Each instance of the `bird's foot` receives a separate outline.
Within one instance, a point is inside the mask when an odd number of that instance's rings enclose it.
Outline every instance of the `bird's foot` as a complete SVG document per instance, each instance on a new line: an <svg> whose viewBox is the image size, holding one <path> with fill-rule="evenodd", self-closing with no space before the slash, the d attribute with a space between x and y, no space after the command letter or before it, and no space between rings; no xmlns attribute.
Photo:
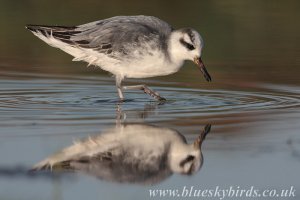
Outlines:
<svg viewBox="0 0 300 200"><path fill-rule="evenodd" d="M166 100L165 98L160 96L159 93L156 92L152 90L148 87L146 85L142 85L141 90L145 91L143 92L151 96L159 101L166 101Z"/></svg>
<svg viewBox="0 0 300 200"><path fill-rule="evenodd" d="M162 102L166 101L166 99L160 96L159 93L156 92L150 89L148 86L144 85L135 85L133 86L123 86L122 89L127 89L125 90L132 89L136 89L144 91L144 93L148 94L149 95L159 101Z"/></svg>

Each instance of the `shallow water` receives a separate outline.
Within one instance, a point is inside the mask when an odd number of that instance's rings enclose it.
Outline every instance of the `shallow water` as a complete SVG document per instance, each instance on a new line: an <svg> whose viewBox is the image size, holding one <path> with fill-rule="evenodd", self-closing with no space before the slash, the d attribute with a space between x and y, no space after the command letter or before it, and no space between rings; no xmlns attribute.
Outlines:
<svg viewBox="0 0 300 200"><path fill-rule="evenodd" d="M287 189L296 188L295 195L283 198L266 197L262 199L299 199L300 193L299 171L300 165L300 59L300 48L299 44L300 28L296 23L300 16L299 1L239 1L235 0L221 1L189 1L189 3L178 1L134 1L128 2L118 0L104 1L83 1L79 2L51 0L47 1L2 1L0 8L0 20L2 28L0 32L0 199L58 199L186 199L221 199L220 196L203 198L199 197L150 197L148 189L157 189L178 190L181 195L185 188L197 190L214 189L218 186L222 189L250 189L252 185L258 190ZM135 15L137 14L153 15L168 21L176 28L189 26L194 28L200 32L205 42L202 58L212 78L213 82L207 83L201 74L191 62L187 62L179 72L173 75L142 80L125 80L130 85L143 83L148 85L168 100L164 103L160 103L152 99L140 91L125 91L127 101L119 104L113 78L95 67L85 68L86 64L71 62L71 57L60 51L46 45L24 29L25 23L40 24L74 25L118 15ZM77 173L27 172L33 165L79 140L95 136L100 136L107 131L124 124L131 125L137 123L145 127L156 126L163 136L168 131L174 132L191 143L197 138L205 125L212 124L211 131L201 146L204 160L201 170L189 177L175 173L165 177L158 175L155 184L130 184L86 174L81 170ZM250 199L244 196L235 199ZM82 163L90 163L86 160L82 159ZM137 142L143 144L149 141Z"/></svg>
<svg viewBox="0 0 300 200"><path fill-rule="evenodd" d="M23 197L38 199L42 198L47 199L81 199L87 194L92 197L101 198L104 192L107 198L117 198L130 199L133 191L136 198L149 198L149 189L174 189L183 190L183 186L204 189L213 188L217 186L227 188L231 186L248 187L252 185L259 189L273 188L280 189L287 189L291 186L298 188L299 184L297 172L300 166L300 154L299 117L300 97L299 88L294 86L274 84L256 84L255 90L246 87L242 90L218 89L194 89L177 87L175 82L149 81L155 85L161 86L152 87L168 99L166 103L158 103L139 91L126 92L127 101L119 105L113 79L105 77L44 75L31 73L20 73L1 71L0 105L1 113L0 119L1 157L0 180L1 196L12 196L19 199L28 199ZM204 162L202 169L191 177L175 174L159 183L151 186L141 186L137 184L124 184L107 181L83 174L59 174L54 176L48 173L28 174L27 170L39 161L69 145L75 140L102 133L106 129L114 127L118 123L136 123L174 129L180 132L190 142L195 139L204 125L208 123L212 124L212 129L202 147ZM19 188L17 193L12 193L11 188ZM121 111L117 112L118 104Z"/></svg>

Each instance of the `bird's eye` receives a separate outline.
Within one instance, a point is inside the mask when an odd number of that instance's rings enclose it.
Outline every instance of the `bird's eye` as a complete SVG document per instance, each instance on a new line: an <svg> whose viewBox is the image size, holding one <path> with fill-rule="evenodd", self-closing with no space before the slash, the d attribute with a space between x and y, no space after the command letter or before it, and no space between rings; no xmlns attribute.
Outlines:
<svg viewBox="0 0 300 200"><path fill-rule="evenodd" d="M182 167L186 164L184 163L187 163L195 159L195 156L191 155L188 155L185 159L181 161L179 165Z"/></svg>
<svg viewBox="0 0 300 200"><path fill-rule="evenodd" d="M184 46L189 50L191 51L195 49L194 45L191 44L183 40L185 39L181 38L180 41L180 43Z"/></svg>

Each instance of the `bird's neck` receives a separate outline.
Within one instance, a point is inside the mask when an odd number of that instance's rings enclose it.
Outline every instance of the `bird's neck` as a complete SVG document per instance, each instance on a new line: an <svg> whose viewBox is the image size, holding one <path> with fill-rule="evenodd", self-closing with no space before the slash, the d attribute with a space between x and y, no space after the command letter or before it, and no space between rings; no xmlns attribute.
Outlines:
<svg viewBox="0 0 300 200"><path fill-rule="evenodd" d="M182 51L182 47L178 41L179 41L180 36L178 32L174 31L173 31L170 36L168 40L168 50L170 62L175 65L179 67L181 67L183 64L185 60L185 55L183 55Z"/></svg>
<svg viewBox="0 0 300 200"><path fill-rule="evenodd" d="M171 145L168 157L169 158L168 162L169 166L173 172L180 173L181 173L181 168L179 164L182 159L190 152L190 146L185 143L181 142L179 142Z"/></svg>

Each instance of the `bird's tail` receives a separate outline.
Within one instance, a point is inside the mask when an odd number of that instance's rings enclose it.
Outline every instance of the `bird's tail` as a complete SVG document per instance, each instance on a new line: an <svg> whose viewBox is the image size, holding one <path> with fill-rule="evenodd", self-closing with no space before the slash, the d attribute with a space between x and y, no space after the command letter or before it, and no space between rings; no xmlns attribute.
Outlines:
<svg viewBox="0 0 300 200"><path fill-rule="evenodd" d="M85 59L82 59L87 57L81 49L76 47L81 45L82 43L86 43L86 41L78 41L73 39L73 36L82 32L77 30L77 27L73 26L58 26L36 25L26 25L25 27L29 30L36 36L40 39L45 42L49 45L53 47L58 48L71 55L75 57L73 60L75 61L79 60L83 60Z"/></svg>
<svg viewBox="0 0 300 200"><path fill-rule="evenodd" d="M46 32L50 33L51 31L56 32L64 32L73 31L78 27L72 26L56 26L40 25L35 25L29 24L24 27L33 32L35 32L39 31Z"/></svg>
<svg viewBox="0 0 300 200"><path fill-rule="evenodd" d="M68 160L65 161L58 162L56 163L52 163L43 161L39 163L34 166L29 170L30 172L41 171L60 171L73 170L73 168L70 163L72 162Z"/></svg>
<svg viewBox="0 0 300 200"><path fill-rule="evenodd" d="M40 38L42 38L39 36L45 37L47 38L52 37L61 41L68 44L73 43L70 39L71 36L80 32L75 30L78 27L72 26L56 26L38 25L26 25L25 27L29 30L34 34Z"/></svg>

